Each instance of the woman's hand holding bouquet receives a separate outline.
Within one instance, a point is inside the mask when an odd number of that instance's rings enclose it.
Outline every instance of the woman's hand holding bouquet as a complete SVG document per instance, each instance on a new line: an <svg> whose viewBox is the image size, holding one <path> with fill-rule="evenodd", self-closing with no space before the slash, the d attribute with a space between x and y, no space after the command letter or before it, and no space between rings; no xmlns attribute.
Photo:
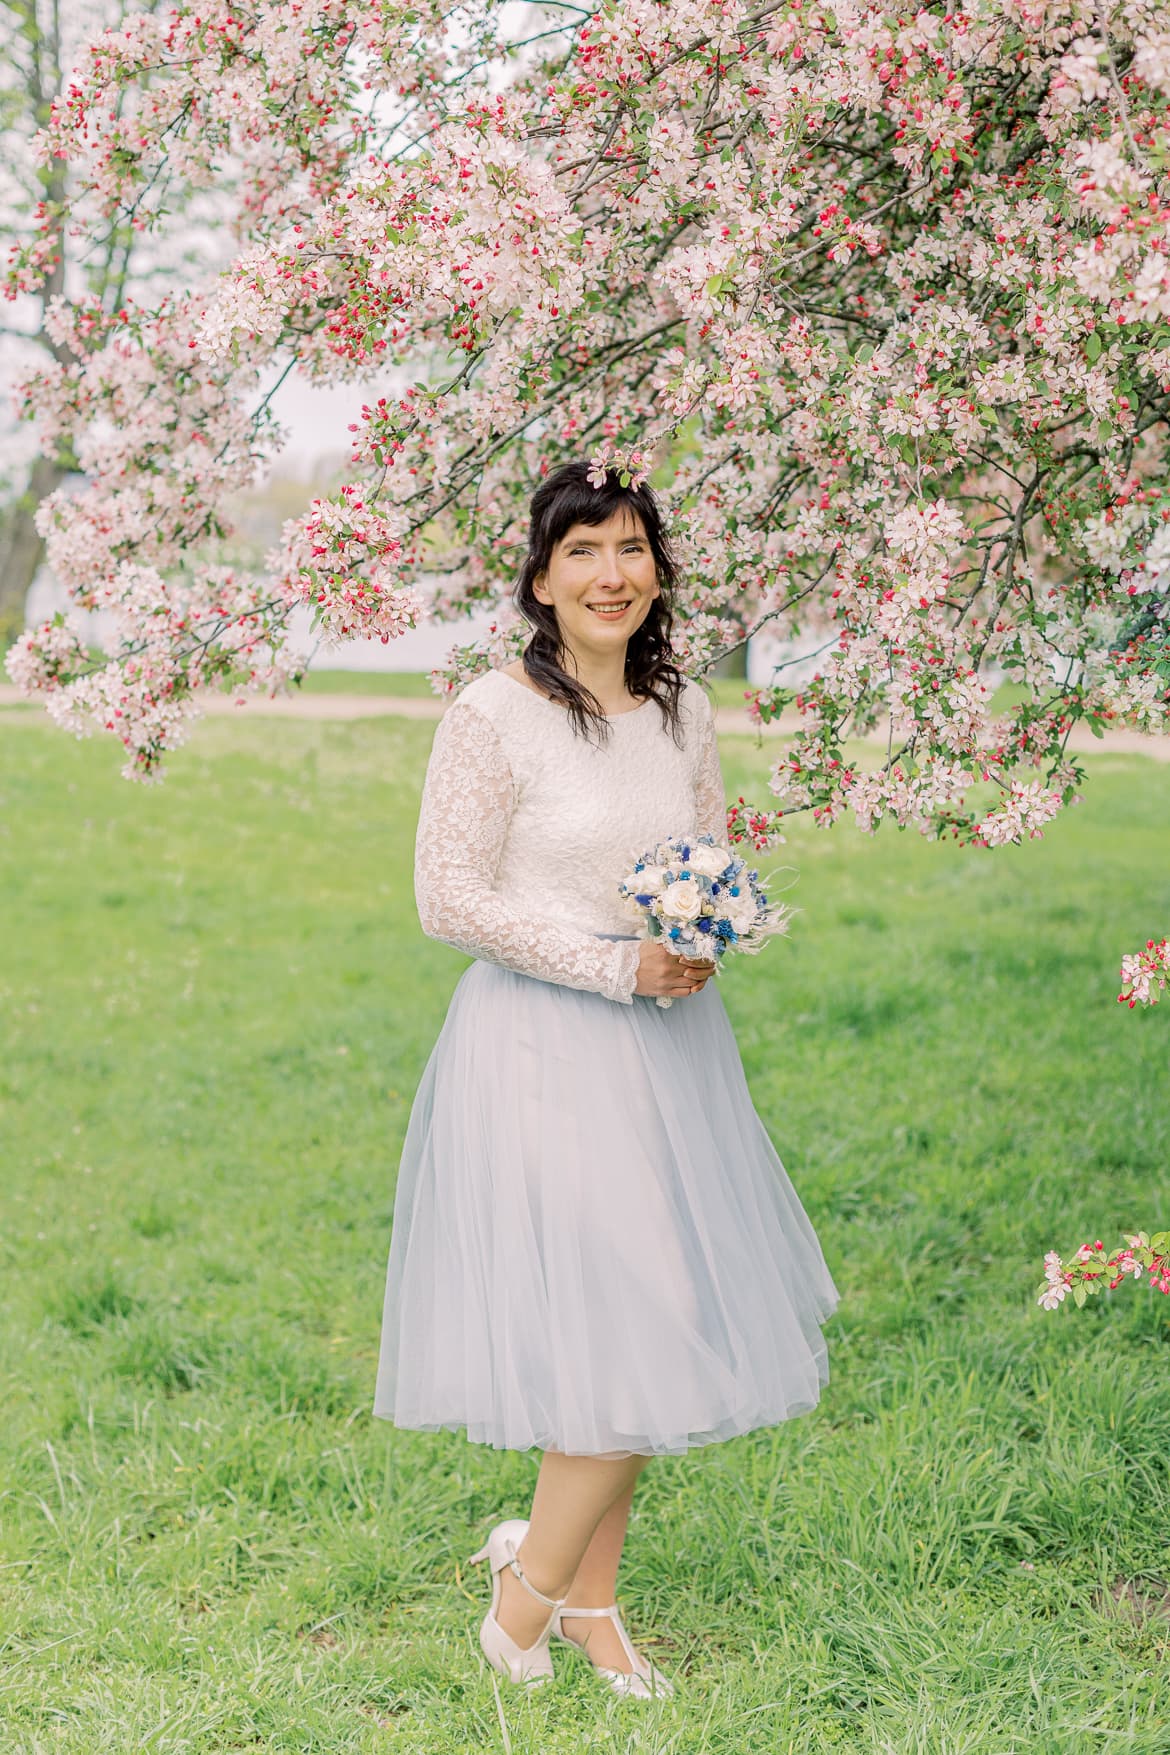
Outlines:
<svg viewBox="0 0 1170 1755"><path fill-rule="evenodd" d="M666 951L662 942L646 937L639 941L639 961L634 994L653 997L666 1004L673 996L686 997L699 992L716 970L710 959L693 959Z"/></svg>

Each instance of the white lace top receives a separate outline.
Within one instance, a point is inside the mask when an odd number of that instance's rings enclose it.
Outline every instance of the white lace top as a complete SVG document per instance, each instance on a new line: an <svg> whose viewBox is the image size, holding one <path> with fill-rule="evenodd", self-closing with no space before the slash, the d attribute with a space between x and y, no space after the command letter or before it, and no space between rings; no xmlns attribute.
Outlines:
<svg viewBox="0 0 1170 1755"><path fill-rule="evenodd" d="M566 709L495 668L467 683L438 724L425 777L415 851L415 894L422 930L468 954L525 974L632 1004L640 947L637 925L622 909L616 886L642 852L667 835L703 832L726 836L726 807L711 705L701 685L687 678L680 700L682 747L678 748L655 700L610 717L607 743L575 733Z"/></svg>

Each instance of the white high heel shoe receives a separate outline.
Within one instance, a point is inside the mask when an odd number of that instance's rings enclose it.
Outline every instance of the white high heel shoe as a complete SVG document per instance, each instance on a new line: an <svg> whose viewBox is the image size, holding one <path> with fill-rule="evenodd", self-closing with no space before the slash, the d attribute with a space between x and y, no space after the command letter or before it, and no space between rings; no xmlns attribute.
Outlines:
<svg viewBox="0 0 1170 1755"><path fill-rule="evenodd" d="M613 1622L631 1667L629 1672L593 1664L597 1673L605 1679L616 1695L643 1698L671 1696L674 1692L674 1684L648 1660L636 1651L628 1637L616 1603L604 1608L563 1607L554 1612L551 1622L551 1638L574 1647L592 1661L583 1643L567 1637L562 1628L562 1617L610 1618Z"/></svg>
<svg viewBox="0 0 1170 1755"><path fill-rule="evenodd" d="M553 1620L566 1600L545 1596L525 1576L516 1552L528 1528L528 1519L510 1519L497 1524L491 1531L484 1547L469 1558L472 1565L490 1559L493 1584L491 1605L480 1627L480 1645L491 1666L515 1683L530 1687L540 1685L552 1679L554 1673L549 1645L549 1635ZM533 1596L550 1607L552 1612L542 1632L532 1646L521 1649L496 1619L501 1593L501 1571L507 1566Z"/></svg>

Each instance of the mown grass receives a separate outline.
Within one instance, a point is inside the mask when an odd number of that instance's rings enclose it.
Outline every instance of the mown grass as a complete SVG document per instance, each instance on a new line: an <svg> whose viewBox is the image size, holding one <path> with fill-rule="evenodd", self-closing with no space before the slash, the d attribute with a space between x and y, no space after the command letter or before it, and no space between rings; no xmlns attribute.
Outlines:
<svg viewBox="0 0 1170 1755"><path fill-rule="evenodd" d="M314 667L304 677L299 687L301 692L315 694L330 693L387 696L401 696L435 698L427 673L422 671L374 672L348 671ZM749 686L745 678L712 677L708 681L708 686L720 707L738 708L743 706L744 692Z"/></svg>
<svg viewBox="0 0 1170 1755"><path fill-rule="evenodd" d="M426 672L400 671L348 671L314 666L303 678L298 688L304 693L334 693L403 696L435 698Z"/></svg>
<svg viewBox="0 0 1170 1755"><path fill-rule="evenodd" d="M620 1588L631 1630L680 1683L673 1702L613 1701L572 1653L543 1697L496 1692L475 1640L487 1584L465 1560L495 1518L524 1511L538 1459L390 1428L369 1414L395 1168L412 1095L464 959L418 933L409 889L414 814L432 723L206 721L159 790L126 786L109 741L78 745L24 711L0 717L0 995L5 1039L0 1067L0 1748L34 1755L269 1750L739 1755L744 1752L988 1755L1167 1750L1170 1301L1132 1285L1083 1312L1042 1313L1033 1302L1043 1251L1168 1216L1167 1018L1115 1005L1118 955L1170 922L1166 834L1170 770L1140 759L1096 758L1085 803L1030 846L983 855L888 834L795 830L783 857L798 871L793 937L729 972L723 987L758 1106L818 1228L843 1299L830 1328L832 1382L812 1416L649 1466L640 1484ZM764 751L732 738L723 747L728 793L762 794Z"/></svg>

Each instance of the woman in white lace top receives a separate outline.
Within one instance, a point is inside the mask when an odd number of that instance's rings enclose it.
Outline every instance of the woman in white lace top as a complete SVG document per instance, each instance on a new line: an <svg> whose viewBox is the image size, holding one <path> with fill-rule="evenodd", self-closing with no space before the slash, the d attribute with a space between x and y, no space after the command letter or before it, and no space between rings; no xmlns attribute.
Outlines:
<svg viewBox="0 0 1170 1755"><path fill-rule="evenodd" d="M619 1694L667 1693L672 1686L629 1642L613 1596L636 1477L649 1458L720 1441L812 1409L829 1375L822 1326L838 1300L816 1236L753 1105L712 965L680 959L633 931L616 886L641 851L670 834L726 831L725 801L711 707L702 686L678 673L671 659L673 564L649 488L591 487L584 463L551 475L534 494L528 552L514 599L534 629L522 660L468 683L438 724L424 785L416 842L415 891L422 929L476 959L463 971L415 1096L399 1166L374 1413L404 1428L463 1428L472 1442L543 1453L530 1517L498 1522L478 1558L490 1558L495 1584L479 1638L490 1663L517 1683L551 1677L550 1637L579 1646Z"/></svg>

